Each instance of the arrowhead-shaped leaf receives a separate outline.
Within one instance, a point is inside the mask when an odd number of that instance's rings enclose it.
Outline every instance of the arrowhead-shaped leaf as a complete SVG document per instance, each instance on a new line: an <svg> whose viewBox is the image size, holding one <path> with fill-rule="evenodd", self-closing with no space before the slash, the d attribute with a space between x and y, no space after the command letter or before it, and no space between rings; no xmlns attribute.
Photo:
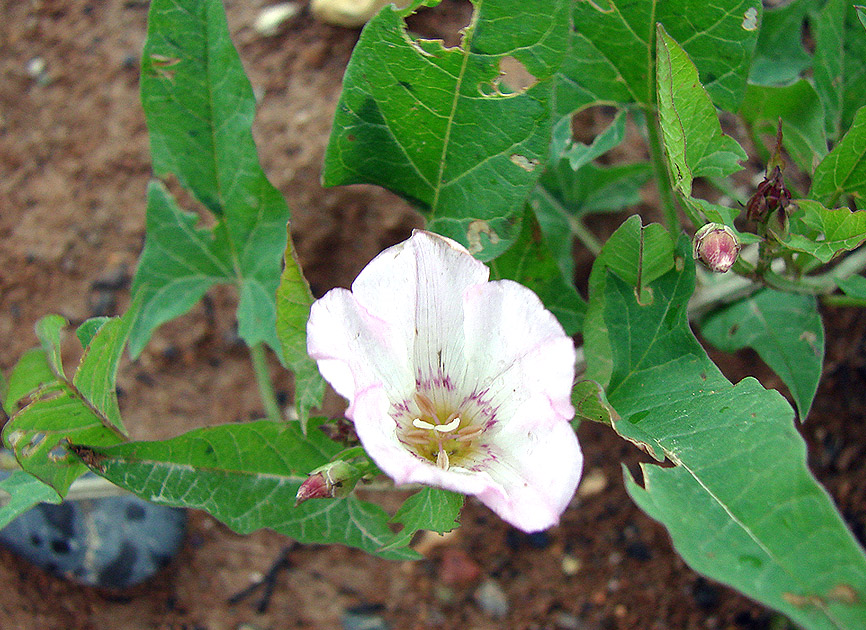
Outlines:
<svg viewBox="0 0 866 630"><path fill-rule="evenodd" d="M658 458L669 458L673 467L643 466L644 489L626 476L629 493L642 508L667 527L680 554L695 569L783 612L797 623L811 629L855 630L866 625L866 558L827 495L807 469L804 442L794 427L791 408L778 393L765 390L751 377L734 386L724 378L694 338L688 325L687 304L694 288L694 268L685 237L677 249L684 268L672 270L651 285L655 298L651 305L637 302L633 288L608 271L604 294L604 317L614 361L607 396L622 418L613 425L626 438L646 446Z"/></svg>
<svg viewBox="0 0 866 630"><path fill-rule="evenodd" d="M640 216L633 215L623 223L605 244L592 269L589 284L590 299L585 317L583 333L584 339L584 348L587 364L586 378L593 380L604 386L609 382L612 366L609 332L604 318L605 298L605 286L608 276L608 270L629 285L642 303L651 304L656 299L649 284L669 271L675 265L674 244L666 229L659 224L642 225Z"/></svg>
<svg viewBox="0 0 866 630"><path fill-rule="evenodd" d="M131 336L130 349L133 356L139 354L157 325L188 310L216 282L235 284L239 292L238 332L250 347L264 341L279 354L281 350L275 331L275 295L280 276L289 210L283 197L269 182L259 164L251 130L256 103L238 55L230 39L221 0L154 0L150 7L148 33L142 60L141 94L149 131L155 173L162 178L174 176L216 217L213 229L195 228L196 218L177 209L166 190L156 183L149 189L148 230L144 249L133 284L133 295L142 298L142 311Z"/></svg>
<svg viewBox="0 0 866 630"><path fill-rule="evenodd" d="M164 441L127 443L111 447L80 447L96 473L147 500L164 505L204 509L239 533L246 533L262 528L270 528L304 543L338 543L353 546L375 554L395 537L388 526L388 515L378 507L354 498L309 500L296 507L294 503L298 488L311 470L330 460L342 448L315 429L304 436L297 425L263 420L244 424L230 424L196 430ZM403 559L418 557L411 549L399 548L380 554L386 558Z"/></svg>
<svg viewBox="0 0 866 630"><path fill-rule="evenodd" d="M701 176L723 177L742 169L738 161L747 159L747 154L734 139L722 133L716 109L707 93L699 82L697 69L681 46L659 26L657 44L657 76L659 116L665 149L674 185L688 198L691 194L692 179Z"/></svg>
<svg viewBox="0 0 866 630"><path fill-rule="evenodd" d="M541 173L551 135L554 79L566 49L569 26L569 4L563 0L532 4L519 0L474 0L475 12L459 46L446 49L440 41L417 39L407 32L401 13L392 8L383 9L364 29L347 68L324 165L323 180L327 186L365 182L383 186L418 204L430 216L430 228L457 239L484 261L505 250L516 235L508 230L508 221L519 216L524 200ZM505 61L520 63L535 81L523 89L511 89L501 76ZM472 230L485 232L490 238L473 239Z"/></svg>

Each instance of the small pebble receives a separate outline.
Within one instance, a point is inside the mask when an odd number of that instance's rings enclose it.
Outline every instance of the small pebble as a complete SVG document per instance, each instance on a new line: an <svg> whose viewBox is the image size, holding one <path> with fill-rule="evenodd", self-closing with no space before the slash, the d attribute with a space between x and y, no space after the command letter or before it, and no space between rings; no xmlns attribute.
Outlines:
<svg viewBox="0 0 866 630"><path fill-rule="evenodd" d="M508 615L509 606L506 594L498 583L492 579L486 579L479 587L476 591L474 597L480 608L488 615L496 619L501 619Z"/></svg>
<svg viewBox="0 0 866 630"><path fill-rule="evenodd" d="M439 579L444 585L462 587L474 582L481 576L481 567L467 555L462 549L454 548L446 548L443 553L439 568Z"/></svg>
<svg viewBox="0 0 866 630"><path fill-rule="evenodd" d="M260 11L255 21L254 26L255 30L261 35L267 37L271 37L278 34L283 25L300 11L300 6L293 2L286 2L270 6L265 8Z"/></svg>
<svg viewBox="0 0 866 630"><path fill-rule="evenodd" d="M341 622L343 630L388 630L388 626L383 617L377 614L383 610L383 606L379 605L361 605L347 609L342 616Z"/></svg>
<svg viewBox="0 0 866 630"><path fill-rule="evenodd" d="M47 71L47 65L44 59L40 57L34 57L25 65L25 70L30 77L33 78L39 87L44 87L50 84L51 78Z"/></svg>
<svg viewBox="0 0 866 630"><path fill-rule="evenodd" d="M581 630L582 626L578 618L570 613L560 612L555 617L554 622L556 627L560 630Z"/></svg>
<svg viewBox="0 0 866 630"><path fill-rule="evenodd" d="M601 493L606 489L608 482L606 475L600 468L593 468L584 475L577 490L578 497L583 498L591 497Z"/></svg>
<svg viewBox="0 0 866 630"><path fill-rule="evenodd" d="M580 570L582 566L581 562L577 557L566 554L562 556L561 563L561 568L564 575L571 576L576 575Z"/></svg>
<svg viewBox="0 0 866 630"><path fill-rule="evenodd" d="M27 74L32 78L36 79L45 72L46 67L46 63L44 59L40 57L34 57L28 61L25 67Z"/></svg>

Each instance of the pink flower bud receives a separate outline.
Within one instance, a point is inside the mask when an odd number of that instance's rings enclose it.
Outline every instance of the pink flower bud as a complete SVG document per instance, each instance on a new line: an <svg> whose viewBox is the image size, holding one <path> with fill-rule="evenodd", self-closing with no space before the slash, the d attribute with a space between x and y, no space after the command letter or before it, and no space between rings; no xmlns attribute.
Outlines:
<svg viewBox="0 0 866 630"><path fill-rule="evenodd" d="M354 487L360 475L359 471L352 465L342 460L336 460L312 471L308 477L300 486L296 495L295 507L309 499L320 498L337 498L347 496Z"/></svg>
<svg viewBox="0 0 866 630"><path fill-rule="evenodd" d="M737 236L730 228L722 224L711 223L702 227L695 235L693 242L693 248L694 258L702 263L713 272L724 273L731 269L737 258L741 247Z"/></svg>

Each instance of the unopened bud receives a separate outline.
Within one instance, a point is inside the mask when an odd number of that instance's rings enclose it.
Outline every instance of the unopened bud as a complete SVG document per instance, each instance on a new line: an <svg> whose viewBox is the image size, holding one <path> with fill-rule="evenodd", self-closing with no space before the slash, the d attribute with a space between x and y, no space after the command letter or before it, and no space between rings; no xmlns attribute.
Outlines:
<svg viewBox="0 0 866 630"><path fill-rule="evenodd" d="M340 498L348 495L354 487L360 475L358 470L350 464L342 460L336 460L316 469L311 472L306 480L302 483L297 492L295 506L313 498Z"/></svg>
<svg viewBox="0 0 866 630"><path fill-rule="evenodd" d="M693 242L693 248L694 258L702 263L712 271L722 273L727 272L734 265L740 250L739 240L735 233L726 225L714 223L709 223L702 227L695 235Z"/></svg>

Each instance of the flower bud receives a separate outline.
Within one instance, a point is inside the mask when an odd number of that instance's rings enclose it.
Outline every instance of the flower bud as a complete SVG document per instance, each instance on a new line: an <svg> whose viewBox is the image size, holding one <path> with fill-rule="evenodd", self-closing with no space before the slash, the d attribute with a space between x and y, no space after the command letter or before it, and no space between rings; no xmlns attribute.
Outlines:
<svg viewBox="0 0 866 630"><path fill-rule="evenodd" d="M347 496L354 487L360 476L360 472L355 467L343 460L336 460L318 468L312 471L306 480L302 483L297 492L295 506L314 498L339 498Z"/></svg>
<svg viewBox="0 0 866 630"><path fill-rule="evenodd" d="M694 258L699 261L712 271L722 273L727 272L734 264L738 256L741 247L737 236L730 228L722 224L710 223L702 227L695 235L693 242L693 248Z"/></svg>

